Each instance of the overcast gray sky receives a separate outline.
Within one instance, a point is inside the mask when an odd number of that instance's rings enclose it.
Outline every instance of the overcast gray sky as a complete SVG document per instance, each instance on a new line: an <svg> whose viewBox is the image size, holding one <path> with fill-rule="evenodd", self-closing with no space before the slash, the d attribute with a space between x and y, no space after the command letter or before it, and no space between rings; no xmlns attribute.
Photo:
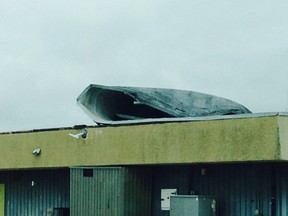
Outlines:
<svg viewBox="0 0 288 216"><path fill-rule="evenodd" d="M93 123L76 104L76 97L90 84L172 88L190 90L211 94L230 99L242 104L254 112L270 112L287 111L288 103L288 0L140 0L85 0L81 1L65 0L29 0L25 1L13 0L0 0L0 88L1 92L0 123L0 131L9 131L72 126L76 124L84 124L93 125Z"/></svg>

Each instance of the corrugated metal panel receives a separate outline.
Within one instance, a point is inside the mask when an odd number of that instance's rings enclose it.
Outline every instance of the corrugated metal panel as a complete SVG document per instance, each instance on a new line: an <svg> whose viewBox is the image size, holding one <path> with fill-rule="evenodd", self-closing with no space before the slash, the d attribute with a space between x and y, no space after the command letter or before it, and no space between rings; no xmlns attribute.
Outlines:
<svg viewBox="0 0 288 216"><path fill-rule="evenodd" d="M265 216L288 216L288 164L282 163L263 163L259 164L223 164L170 166L113 168L92 168L93 177L83 177L83 168L71 169L71 215L100 216L169 216L169 211L161 211L161 189L176 188L179 195L188 195L192 192L201 195L212 195L217 196L218 216L239 216L254 215L256 208ZM55 207L69 207L69 170L24 170L20 171L0 171L0 184L5 184L5 216L37 216L46 215L47 209ZM32 180L37 184L32 187ZM88 176L92 174L88 172Z"/></svg>
<svg viewBox="0 0 288 216"><path fill-rule="evenodd" d="M5 207L5 186L4 184L0 184L0 216L5 216L4 213L5 215L4 211Z"/></svg>
<svg viewBox="0 0 288 216"><path fill-rule="evenodd" d="M191 216L192 214L191 213L193 212L193 216L215 216L216 214L216 201L215 197L209 196L189 195L177 195L175 196L171 196L170 201L170 216Z"/></svg>
<svg viewBox="0 0 288 216"><path fill-rule="evenodd" d="M204 166L207 171L206 175L201 175L201 168L195 170L194 175L194 188L199 194L216 195L218 202L218 210L219 214L224 216L227 215L239 216L248 215L254 215L255 211L258 210L264 215L270 215L271 211L271 169L263 166L249 165L237 165L218 165Z"/></svg>
<svg viewBox="0 0 288 216"><path fill-rule="evenodd" d="M252 164L229 164L217 165L198 165L182 166L156 167L154 170L153 197L153 216L169 216L169 211L165 211L161 210L160 193L161 189L170 188L176 188L178 193L178 194L185 195L193 193L200 195L211 195L217 197L218 211L218 215L223 216L235 216L254 215L255 210L259 210L263 215L272 215L273 209L273 205L272 197L273 193L272 174L272 169L270 165L258 164L260 165ZM287 180L284 184L282 180L282 184L287 185L288 181Z"/></svg>
<svg viewBox="0 0 288 216"><path fill-rule="evenodd" d="M102 168L99 167L95 168L71 168L71 216L77 216L81 215L90 216L136 216L150 216L151 196L151 178L149 178L149 171L116 167L118 168ZM93 169L93 176L88 177L83 175L86 169Z"/></svg>
<svg viewBox="0 0 288 216"><path fill-rule="evenodd" d="M91 169L93 174L90 176L84 176L83 170L89 170L88 169L71 169L71 215L74 216L84 215L86 216L103 215L110 216L119 215L119 216L123 215L123 210L124 202L122 194L124 194L123 182L124 178L123 177L124 173L122 168L103 168Z"/></svg>
<svg viewBox="0 0 288 216"><path fill-rule="evenodd" d="M190 190L191 180L190 166L158 166L160 167L155 167L153 173L153 192L152 203L152 215L155 216L169 216L169 211L162 211L161 208L161 189L177 189L177 194L186 195L188 195Z"/></svg>
<svg viewBox="0 0 288 216"><path fill-rule="evenodd" d="M124 212L124 216L151 216L151 202L152 180L152 176L151 169L142 167L138 167L132 168L125 168L125 174L124 201L125 199L124 206L125 204Z"/></svg>
<svg viewBox="0 0 288 216"><path fill-rule="evenodd" d="M288 171L288 165L285 164L284 166L284 164L277 169L276 177L277 175L276 182L276 191L275 195L276 207L276 216L288 216L288 174L287 169Z"/></svg>
<svg viewBox="0 0 288 216"><path fill-rule="evenodd" d="M65 207L69 207L69 170L63 170L43 170L39 171L35 170L17 171L6 171L0 172L0 182L5 184L5 215L8 216L35 216L46 216L48 208ZM34 181L35 186L32 186L32 181Z"/></svg>

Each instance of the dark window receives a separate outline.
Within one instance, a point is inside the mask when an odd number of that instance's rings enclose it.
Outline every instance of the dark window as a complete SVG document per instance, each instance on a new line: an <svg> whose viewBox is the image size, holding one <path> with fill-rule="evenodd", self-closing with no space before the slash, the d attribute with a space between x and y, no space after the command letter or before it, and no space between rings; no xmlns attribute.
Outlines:
<svg viewBox="0 0 288 216"><path fill-rule="evenodd" d="M83 169L83 177L93 177L93 169Z"/></svg>

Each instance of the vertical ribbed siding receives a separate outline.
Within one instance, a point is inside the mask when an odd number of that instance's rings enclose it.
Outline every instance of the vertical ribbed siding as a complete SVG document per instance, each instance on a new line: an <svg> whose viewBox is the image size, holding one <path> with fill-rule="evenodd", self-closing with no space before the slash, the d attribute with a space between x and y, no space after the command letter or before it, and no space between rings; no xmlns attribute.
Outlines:
<svg viewBox="0 0 288 216"><path fill-rule="evenodd" d="M151 169L142 167L137 167L131 168L125 168L125 175L124 198L124 216L151 216L151 200L152 180Z"/></svg>
<svg viewBox="0 0 288 216"><path fill-rule="evenodd" d="M285 165L280 166L280 169L278 169L276 181L277 181L276 186L277 184L276 191L276 197L275 195L276 203L276 207L277 211L276 212L276 216L288 216L288 171L288 165L285 164Z"/></svg>
<svg viewBox="0 0 288 216"><path fill-rule="evenodd" d="M78 216L82 215L89 216L151 216L151 172L147 169L111 167L102 168L100 167L92 168L72 168L70 181L71 181L70 189L71 193L71 216ZM93 176L89 177L84 177L82 171L86 169L93 169Z"/></svg>
<svg viewBox="0 0 288 216"><path fill-rule="evenodd" d="M186 195L188 195L190 190L191 176L190 171L190 167L188 166L160 166L158 167L154 167L153 178L153 183L152 210L152 215L155 216L169 216L169 211L162 211L161 208L161 189L177 189L177 194Z"/></svg>
<svg viewBox="0 0 288 216"><path fill-rule="evenodd" d="M217 197L218 211L219 215L227 216L230 215L236 216L253 215L256 209L260 211L264 215L271 215L271 171L270 167L266 168L262 166L248 165L250 166L237 165L218 165L203 166L207 171L206 175L201 175L201 168L194 170L194 183L193 187L200 195L214 195Z"/></svg>
<svg viewBox="0 0 288 216"><path fill-rule="evenodd" d="M258 208L264 216L288 216L288 164L282 163L268 163L252 164L206 164L199 165L142 167L110 168L93 168L93 177L83 177L83 168L71 169L71 215L78 216L84 215L89 216L125 216L169 216L169 211L161 211L161 199L160 195L161 189L170 188L176 188L179 194L186 195L193 191L200 195L213 195L217 196L218 216L240 216L253 215ZM48 208L63 207L69 207L69 170L24 170L20 171L0 171L0 183L5 185L5 216L45 216ZM206 175L201 175L201 168L206 169ZM32 180L37 184L31 187ZM151 177L151 170L154 171Z"/></svg>
<svg viewBox="0 0 288 216"><path fill-rule="evenodd" d="M179 195L186 195L191 193L192 191L199 195L210 195L217 197L218 216L239 216L254 215L256 209L266 216L276 216L273 212L272 205L273 201L272 197L273 193L273 169L280 170L280 169L269 164L224 164L220 165L214 164L208 165L171 166L154 167L153 186L153 205L152 216L168 216L170 215L169 211L161 211L161 200L160 195L161 189L176 188ZM286 191L282 193L282 200L281 208L285 210L285 214L287 214L287 204L286 197L288 193L287 188L288 181L280 180L285 187ZM205 169L206 171L205 175L201 175L201 169ZM278 205L277 211L279 211L279 207Z"/></svg>
<svg viewBox="0 0 288 216"><path fill-rule="evenodd" d="M124 190L123 177L124 173L122 168L93 168L93 176L89 177L83 176L83 170L89 168L72 168L70 172L71 174L71 185L70 189L71 193L71 216L78 216L82 215L89 216L101 215L110 216L119 216L123 215L123 206L124 201L123 198Z"/></svg>
<svg viewBox="0 0 288 216"><path fill-rule="evenodd" d="M47 216L47 208L69 207L69 170L62 170L43 170L39 171L35 170L11 171L0 172L0 182L5 184L5 216ZM35 182L35 186L30 185L33 180Z"/></svg>

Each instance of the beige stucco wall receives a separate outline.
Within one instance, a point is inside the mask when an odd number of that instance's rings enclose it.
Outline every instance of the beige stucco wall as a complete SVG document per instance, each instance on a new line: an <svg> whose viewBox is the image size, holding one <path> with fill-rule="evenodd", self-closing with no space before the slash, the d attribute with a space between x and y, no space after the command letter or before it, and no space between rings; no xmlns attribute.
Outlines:
<svg viewBox="0 0 288 216"><path fill-rule="evenodd" d="M284 160L288 160L288 116L280 116L278 117L279 133L279 142L281 145L281 159Z"/></svg>
<svg viewBox="0 0 288 216"><path fill-rule="evenodd" d="M110 127L88 128L88 135L87 139L76 139L68 136L68 133L76 133L78 130L62 130L12 134L4 134L0 135L0 169L22 168L61 167L91 165L113 165L136 164L157 164L186 163L217 162L244 161L259 161L280 160L280 148L278 136L278 117L267 117L247 118L219 120L212 120L193 122L171 123L126 126ZM36 156L32 154L32 150L37 147L41 147L42 152L40 156Z"/></svg>

